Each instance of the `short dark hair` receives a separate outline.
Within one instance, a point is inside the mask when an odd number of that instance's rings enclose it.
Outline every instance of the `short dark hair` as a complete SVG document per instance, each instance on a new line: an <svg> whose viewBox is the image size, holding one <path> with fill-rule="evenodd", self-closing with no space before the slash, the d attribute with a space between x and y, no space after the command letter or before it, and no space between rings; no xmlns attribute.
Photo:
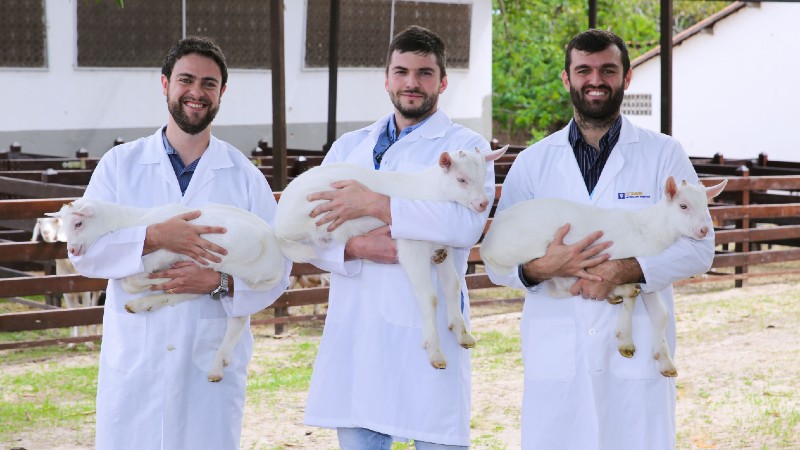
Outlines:
<svg viewBox="0 0 800 450"><path fill-rule="evenodd" d="M188 54L198 54L214 60L220 68L222 78L220 87L225 86L228 76L227 67L224 54L220 48L211 38L198 36L190 36L181 40L172 47L166 57L162 66L161 73L170 79L175 63L182 57Z"/></svg>
<svg viewBox="0 0 800 450"><path fill-rule="evenodd" d="M630 69L630 60L627 47L623 40L618 36L612 32L604 30L594 29L589 29L573 37L566 48L565 63L564 69L569 76L571 60L571 52L573 49L590 53L600 52L614 45L620 49L623 68L623 75L626 75Z"/></svg>
<svg viewBox="0 0 800 450"><path fill-rule="evenodd" d="M441 73L441 77L446 76L446 47L444 41L435 33L428 29L413 24L396 35L392 40L389 47L386 62L386 68L387 74L392 56L395 51L402 53L411 52L423 55L434 54Z"/></svg>

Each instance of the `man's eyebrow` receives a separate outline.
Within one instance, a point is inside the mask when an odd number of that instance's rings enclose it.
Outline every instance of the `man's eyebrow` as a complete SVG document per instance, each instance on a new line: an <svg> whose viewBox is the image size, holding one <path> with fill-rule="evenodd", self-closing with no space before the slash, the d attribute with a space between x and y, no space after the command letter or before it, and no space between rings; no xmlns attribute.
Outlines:
<svg viewBox="0 0 800 450"><path fill-rule="evenodd" d="M187 77L192 79L196 79L198 77L197 76L191 73L184 72L176 74L179 77ZM213 81L218 83L220 81L215 77L212 76L208 77L203 77L202 80L205 81Z"/></svg>

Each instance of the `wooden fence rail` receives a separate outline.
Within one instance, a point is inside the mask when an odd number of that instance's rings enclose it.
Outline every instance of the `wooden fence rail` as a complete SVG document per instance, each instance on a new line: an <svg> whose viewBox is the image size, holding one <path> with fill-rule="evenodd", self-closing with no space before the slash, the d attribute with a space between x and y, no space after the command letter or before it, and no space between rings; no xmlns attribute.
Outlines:
<svg viewBox="0 0 800 450"><path fill-rule="evenodd" d="M786 201L793 199L800 200L793 192L800 191L800 176L778 176L752 177L745 171L742 177L729 177L724 200L729 203L712 205L711 214L717 228L718 251L709 274L686 281L679 284L715 280L734 280L739 286L748 278L761 275L748 272L751 266L776 262L800 260L800 248L787 247L764 249L759 245L792 242L800 242L800 202ZM0 315L0 331L39 330L102 323L102 307L74 310L55 309ZM87 278L77 275L63 276L43 275L0 279L0 296L18 298L27 296L103 289L107 281ZM66 256L65 244L34 242L0 242L0 267L18 262L49 261ZM71 201L72 197L23 200L0 200L0 221L16 221L41 217L44 213L58 210L63 203ZM325 303L328 295L328 287L288 290L270 307L276 309ZM325 315L262 317L261 313L253 318L252 324L279 324L322 319ZM469 290L495 287L485 273L469 273L466 278ZM32 341L1 344L0 348L18 348L66 342L73 338ZM292 275L319 274L321 270L309 264L294 264ZM470 251L469 262L472 267L481 264L478 245ZM708 186L721 182L721 177L710 177L700 180ZM474 306L496 303L495 299L474 302ZM799 269L774 272L782 274L799 273ZM735 273L720 273L723 268L735 268ZM496 186L496 198L500 197L501 185ZM768 204L752 204L754 200L771 202ZM521 299L510 299L505 301L521 301ZM281 193L275 192L276 200Z"/></svg>

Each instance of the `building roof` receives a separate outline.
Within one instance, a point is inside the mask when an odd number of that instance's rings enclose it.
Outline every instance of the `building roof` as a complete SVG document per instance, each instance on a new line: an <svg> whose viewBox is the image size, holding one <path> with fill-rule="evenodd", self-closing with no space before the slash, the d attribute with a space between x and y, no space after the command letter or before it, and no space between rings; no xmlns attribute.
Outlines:
<svg viewBox="0 0 800 450"><path fill-rule="evenodd" d="M747 6L748 2L742 1L737 1L714 14L686 29L674 36L672 42L673 47L681 44L686 40L699 33L704 31L709 32L716 23L731 15ZM631 61L631 67L634 68L655 57L660 55L660 46L657 46Z"/></svg>

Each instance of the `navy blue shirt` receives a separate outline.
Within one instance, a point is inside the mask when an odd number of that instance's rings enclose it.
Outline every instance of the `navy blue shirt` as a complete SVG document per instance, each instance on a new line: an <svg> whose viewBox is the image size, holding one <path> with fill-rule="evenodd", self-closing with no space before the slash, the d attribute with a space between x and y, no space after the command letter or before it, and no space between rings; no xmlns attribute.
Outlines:
<svg viewBox="0 0 800 450"><path fill-rule="evenodd" d="M166 125L162 130L162 135L163 143L179 183L180 188L183 195L188 187L200 158L197 159L188 165L184 164L180 156L174 148L169 142L166 136Z"/></svg>
<svg viewBox="0 0 800 450"><path fill-rule="evenodd" d="M569 142L573 149L574 154L584 180L588 192L591 196L612 150L618 141L621 130L621 116L619 116L608 131L600 140L600 149L596 149L584 141L575 120L571 121L569 132Z"/></svg>

